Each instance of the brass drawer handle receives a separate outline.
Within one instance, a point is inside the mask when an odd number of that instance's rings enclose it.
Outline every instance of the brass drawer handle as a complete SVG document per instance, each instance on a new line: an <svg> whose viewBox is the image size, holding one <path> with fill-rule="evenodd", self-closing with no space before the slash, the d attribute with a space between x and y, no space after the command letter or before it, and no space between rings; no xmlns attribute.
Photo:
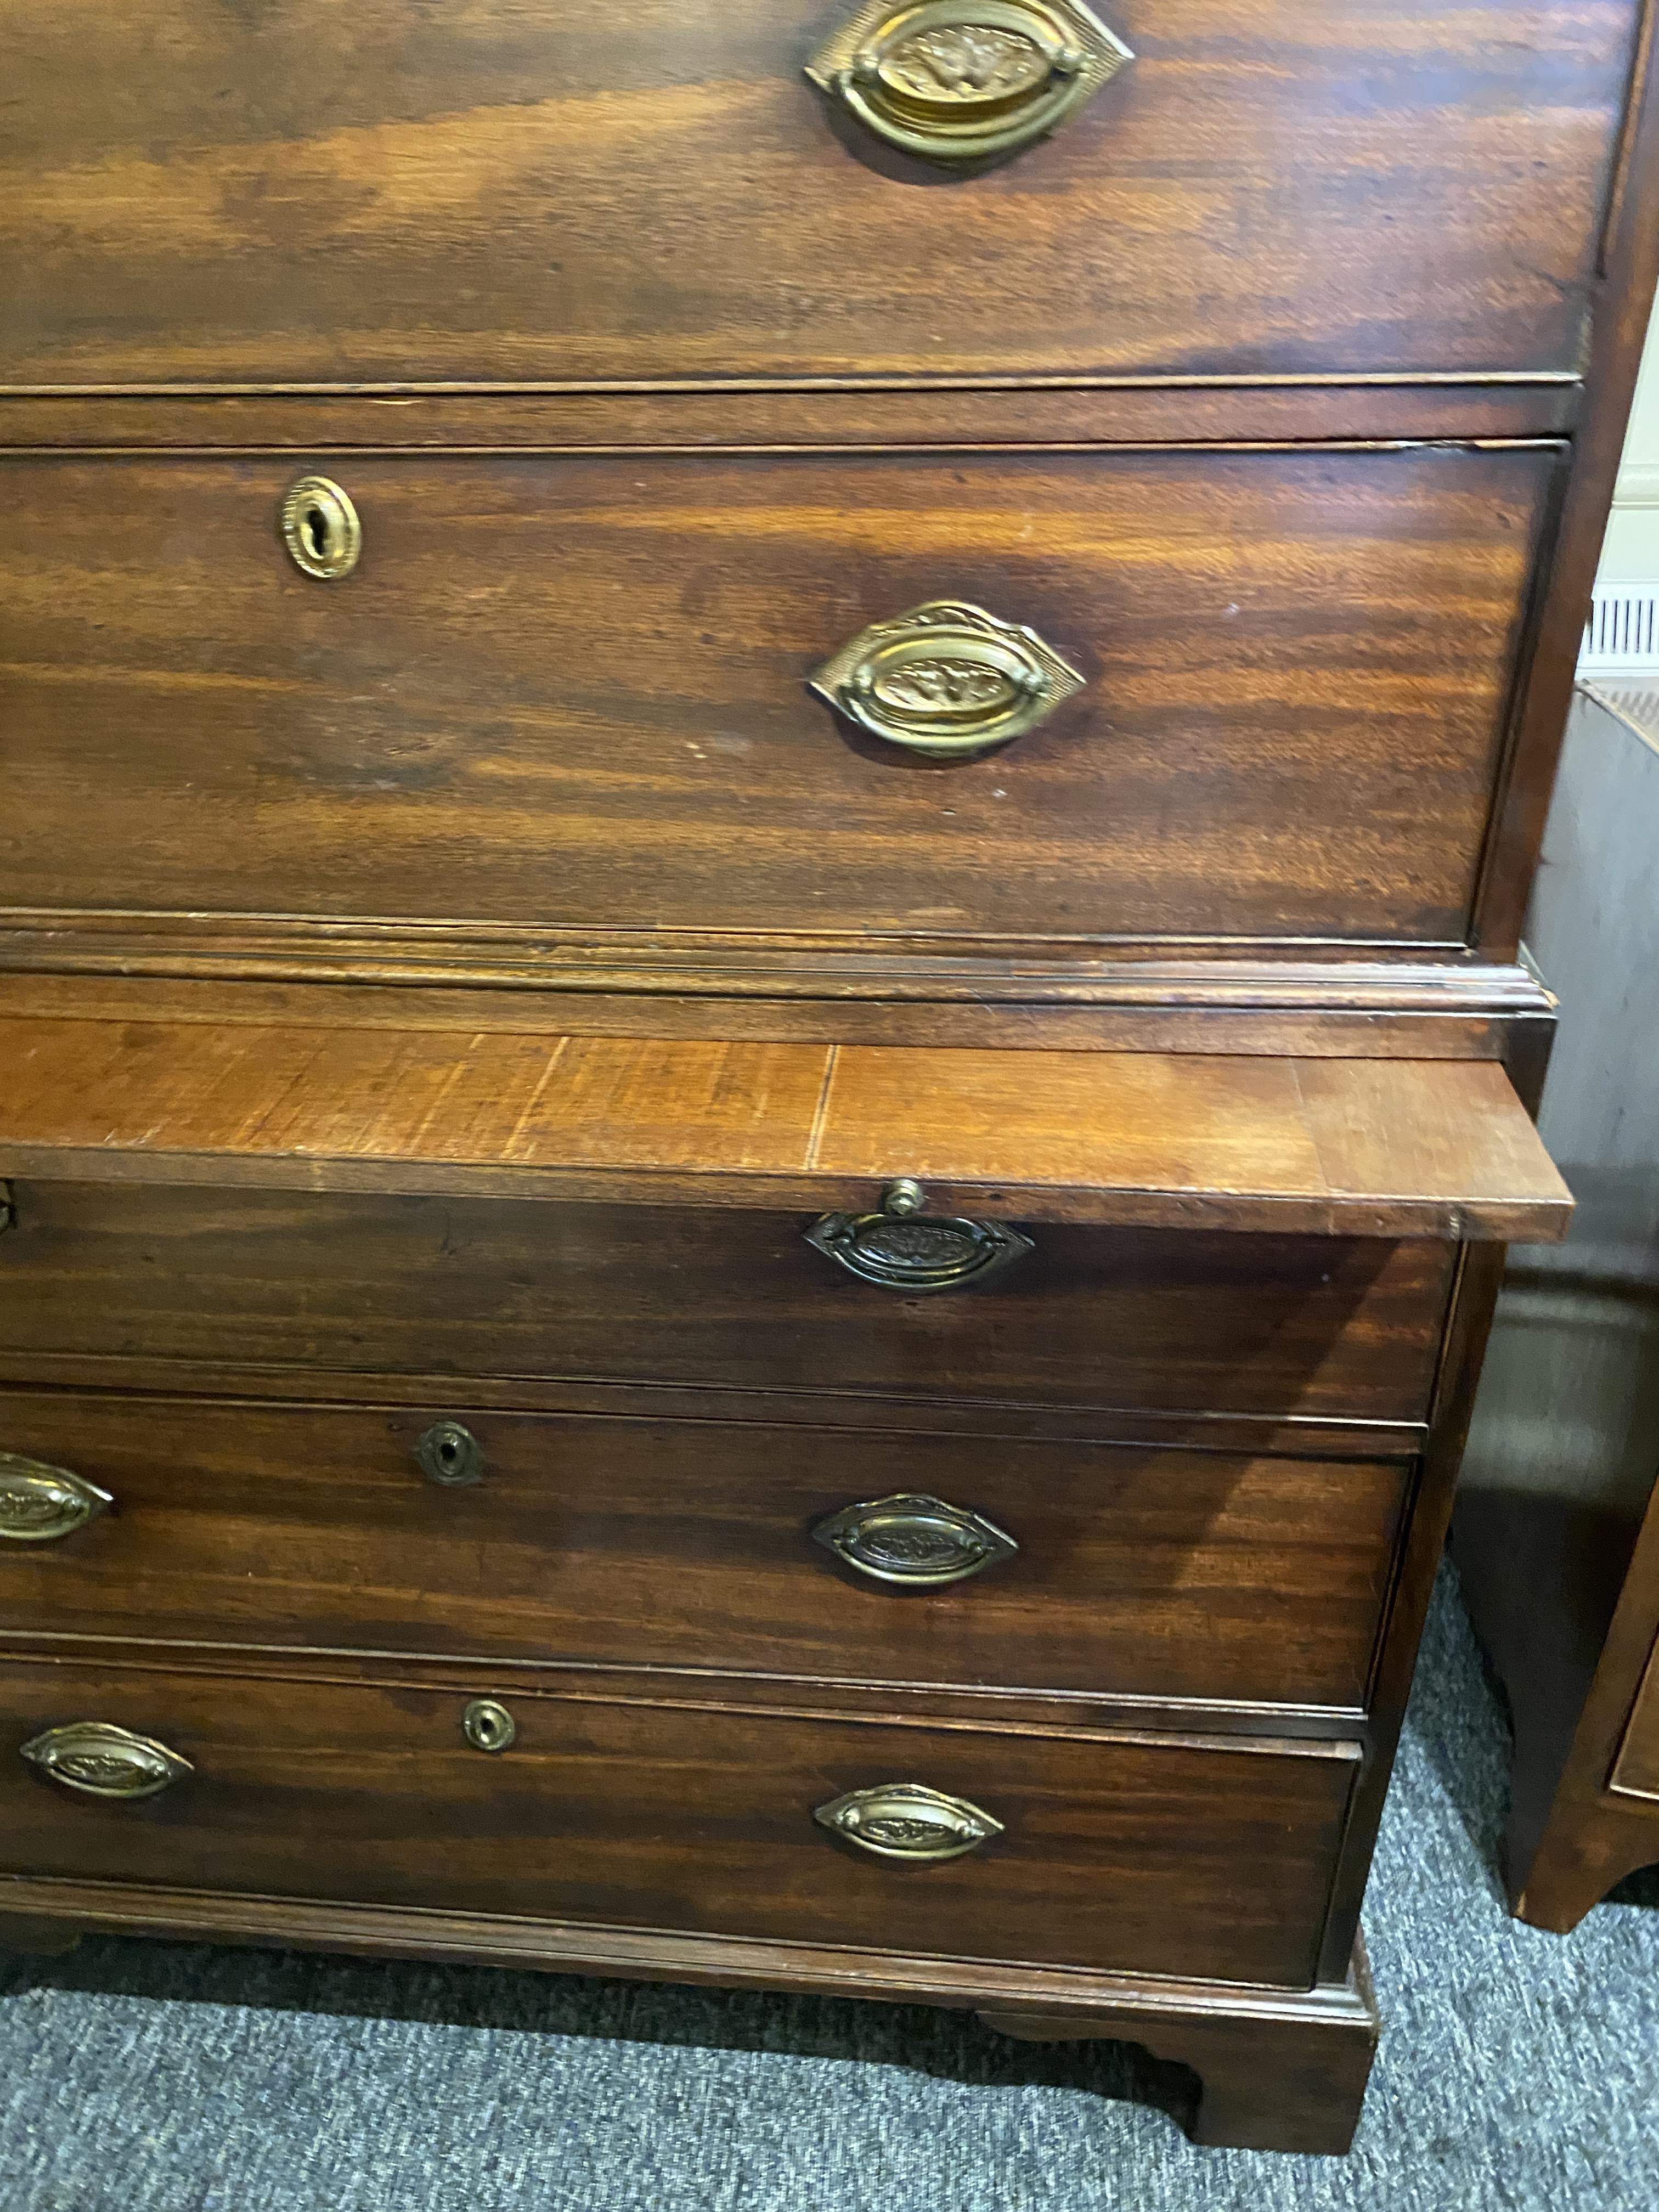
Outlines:
<svg viewBox="0 0 1659 2212"><path fill-rule="evenodd" d="M848 719L877 738L927 758L957 762L976 757L1030 732L1085 684L1085 678L1032 629L1009 623L967 602L933 601L866 629L833 654L809 678L809 687Z"/></svg>
<svg viewBox="0 0 1659 2212"><path fill-rule="evenodd" d="M927 0L918 6L871 0L821 47L806 66L807 76L884 141L908 153L953 167L984 163L1023 148L1049 133L1091 97L1134 56L1080 0Z"/></svg>
<svg viewBox="0 0 1659 2212"><path fill-rule="evenodd" d="M981 1516L926 1493L902 1493L848 1505L817 1524L811 1531L814 1540L863 1575L884 1583L912 1588L939 1588L969 1578L999 1560L1016 1555L1018 1541Z"/></svg>
<svg viewBox="0 0 1659 2212"><path fill-rule="evenodd" d="M913 1783L894 1783L847 1794L815 1808L813 1818L825 1828L872 1855L915 1863L935 1863L961 1856L1004 1832L1003 1824L974 1804Z"/></svg>
<svg viewBox="0 0 1659 2212"><path fill-rule="evenodd" d="M462 1486L475 1484L482 1479L485 1469L483 1448L473 1433L459 1422L445 1419L429 1426L417 1441L414 1452L418 1464L429 1480L444 1486Z"/></svg>
<svg viewBox="0 0 1659 2212"><path fill-rule="evenodd" d="M854 1216L831 1212L822 1217L805 1231L805 1240L866 1283L915 1294L928 1294L957 1289L981 1281L1036 1248L1031 1239L1001 1224L919 1214L924 1195L919 1184L904 1178L887 1188L880 1212Z"/></svg>
<svg viewBox="0 0 1659 2212"><path fill-rule="evenodd" d="M159 1741L137 1735L113 1723L88 1720L50 1729L21 1746L21 1756L59 1784L78 1792L102 1798L131 1801L154 1796L193 1770L189 1761Z"/></svg>
<svg viewBox="0 0 1659 2212"><path fill-rule="evenodd" d="M312 474L297 480L286 495L281 510L281 532L290 556L304 574L322 580L337 580L349 574L357 563L362 544L362 523L350 497L339 484L325 477Z"/></svg>
<svg viewBox="0 0 1659 2212"><path fill-rule="evenodd" d="M112 1495L70 1471L17 1455L0 1452L0 1540L19 1542L53 1541L67 1537L113 1504Z"/></svg>

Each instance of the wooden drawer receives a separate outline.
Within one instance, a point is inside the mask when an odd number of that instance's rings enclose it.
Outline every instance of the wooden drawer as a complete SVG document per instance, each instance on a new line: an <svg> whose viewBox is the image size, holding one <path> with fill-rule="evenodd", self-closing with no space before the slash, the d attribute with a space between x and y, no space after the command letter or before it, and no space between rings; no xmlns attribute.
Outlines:
<svg viewBox="0 0 1659 2212"><path fill-rule="evenodd" d="M562 929L646 946L665 928L870 945L896 938L986 951L1153 939L1440 944L1464 939L1503 742L1521 614L1559 448L1539 447L847 457L351 456L326 462L359 507L364 538L358 568L331 586L300 574L278 537L277 508L304 465L292 458L13 458L0 464L13 529L0 545L0 597L9 608L0 716L13 738L0 850L9 902L18 908L223 915L478 924L533 959ZM864 732L807 690L813 672L866 629L937 600L970 602L1039 634L1085 681L1041 726L977 758L934 760Z"/></svg>
<svg viewBox="0 0 1659 2212"><path fill-rule="evenodd" d="M251 11L193 0L104 0L94 40L62 0L13 0L8 12L10 110L0 187L0 376L20 384L257 383L1014 374L1576 371L1605 190L1629 70L1637 0L1506 0L1476 15L1419 0L1109 0L1097 11L1136 57L1057 136L984 173L956 178L887 146L807 82L803 70L856 0L635 0L623 11L526 9L516 0L379 0L348 9L277 0Z"/></svg>
<svg viewBox="0 0 1659 2212"><path fill-rule="evenodd" d="M1453 1262L1452 1248L1430 1241L1037 1227L1033 1253L981 1285L912 1297L858 1281L804 1240L807 1218L771 1212L30 1182L17 1186L17 1226L0 1242L0 1351L16 1364L64 1353L340 1372L643 1382L908 1400L1417 1421L1425 1417Z"/></svg>
<svg viewBox="0 0 1659 2212"><path fill-rule="evenodd" d="M0 1670L6 1748L0 1762L0 1868L9 1872L612 1923L1297 1986L1311 1983L1357 1747L1121 1739L1083 1741L510 1695L517 1738L504 1753L475 1751L463 1735L464 1693L15 1664ZM816 1808L895 1782L922 1786L988 1813L1003 1832L965 1856L925 1865L878 1858L841 1841L814 1819ZM91 1720L162 1743L192 1771L137 1802L85 1796L50 1780L18 1753L46 1729Z"/></svg>
<svg viewBox="0 0 1659 2212"><path fill-rule="evenodd" d="M1361 1707L1408 1486L1406 1463L1243 1458L1221 1453L601 1418L524 1417L460 1410L483 1457L480 1480L442 1485L420 1470L416 1447L447 1409L395 1413L18 1394L0 1395L0 1449L10 1454L12 1541L0 1541L0 1616L9 1634L119 1637L749 1671L866 1680ZM847 1539L860 1567L813 1535L847 1508L919 1494L990 1524L955 1533L932 1506L889 1510ZM72 1472L115 1502L77 1527L72 1506L42 1524L43 1477L21 1483L21 1456ZM965 1577L933 1588L878 1577L972 1568Z"/></svg>

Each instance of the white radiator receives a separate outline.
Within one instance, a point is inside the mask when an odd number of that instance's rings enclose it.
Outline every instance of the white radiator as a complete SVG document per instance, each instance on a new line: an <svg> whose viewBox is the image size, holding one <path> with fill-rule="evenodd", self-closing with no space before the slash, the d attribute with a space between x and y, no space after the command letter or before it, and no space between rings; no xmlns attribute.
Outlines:
<svg viewBox="0 0 1659 2212"><path fill-rule="evenodd" d="M1603 580L1596 585L1579 662L1580 672L1594 678L1651 678L1659 684L1659 576L1632 580Z"/></svg>

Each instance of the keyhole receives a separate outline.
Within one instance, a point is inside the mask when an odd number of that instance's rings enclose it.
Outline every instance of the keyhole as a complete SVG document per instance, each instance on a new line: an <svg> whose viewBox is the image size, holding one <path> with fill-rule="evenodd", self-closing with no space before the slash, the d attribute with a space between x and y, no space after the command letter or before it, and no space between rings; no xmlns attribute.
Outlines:
<svg viewBox="0 0 1659 2212"><path fill-rule="evenodd" d="M516 1739L516 1724L509 1711L495 1699L482 1698L470 1701L462 1716L463 1734L473 1748L488 1753L498 1753L507 1749Z"/></svg>
<svg viewBox="0 0 1659 2212"><path fill-rule="evenodd" d="M330 478L307 476L290 486L281 509L281 528L287 548L295 562L307 574L324 579L343 578L355 568L362 544L362 526L355 507L347 492Z"/></svg>
<svg viewBox="0 0 1659 2212"><path fill-rule="evenodd" d="M429 1479L442 1485L462 1486L477 1483L484 1474L483 1454L477 1440L464 1425L452 1419L434 1423L420 1438L415 1449L417 1462Z"/></svg>

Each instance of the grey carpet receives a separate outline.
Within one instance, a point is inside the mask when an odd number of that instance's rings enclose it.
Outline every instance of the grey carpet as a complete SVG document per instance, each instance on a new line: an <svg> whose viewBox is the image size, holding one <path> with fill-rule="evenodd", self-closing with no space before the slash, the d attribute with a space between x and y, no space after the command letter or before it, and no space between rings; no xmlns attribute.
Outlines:
<svg viewBox="0 0 1659 2212"><path fill-rule="evenodd" d="M1193 2149L1176 2128L1188 2078L1123 2045L1017 2046L960 2018L925 2010L116 1941L90 1942L59 1961L0 1961L0 2204L6 2212L1168 2212L1364 2208L1364 2212L1650 2212L1659 2203L1659 1879L1639 1876L1566 1940L1525 1930L1505 1918L1492 1872L1505 1790L1507 1736L1501 1711L1449 1578L1437 1598L1366 1916L1387 2031L1356 2151L1347 2162Z"/></svg>

